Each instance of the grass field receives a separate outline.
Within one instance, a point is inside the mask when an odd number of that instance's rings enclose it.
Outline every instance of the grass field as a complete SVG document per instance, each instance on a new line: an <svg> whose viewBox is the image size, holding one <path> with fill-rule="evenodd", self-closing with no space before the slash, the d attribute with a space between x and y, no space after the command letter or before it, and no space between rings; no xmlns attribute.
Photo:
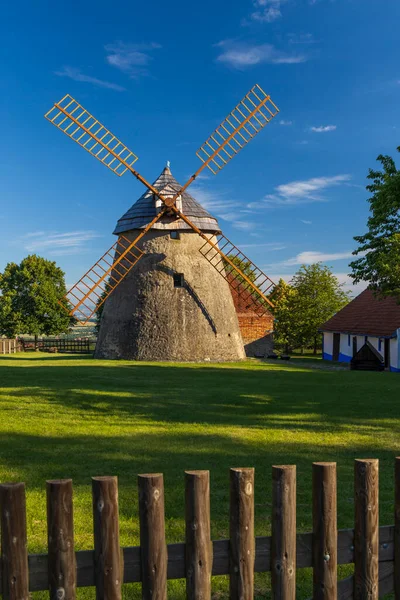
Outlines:
<svg viewBox="0 0 400 600"><path fill-rule="evenodd" d="M252 361L233 364L165 364L98 361L85 357L38 354L21 354L0 358L0 481L25 481L27 486L28 538L30 552L46 551L45 479L72 477L74 482L75 540L77 549L93 548L90 477L96 475L119 475L121 545L137 545L139 540L136 474L143 472L164 472L166 494L166 533L168 542L184 541L184 498L183 475L185 469L210 469L211 475L212 535L214 539L228 536L229 467L252 466L256 467L256 535L270 534L271 490L271 464L297 464L298 494L298 531L308 531L311 526L311 462L319 460L338 461L338 524L340 528L353 526L353 458L380 458L380 524L393 523L393 460L400 451L400 375L388 373L366 373L313 367L298 359L289 364ZM299 597L311 596L310 577L299 573ZM170 582L171 598L183 597L183 583ZM268 578L257 577L257 591L268 590ZM137 585L125 587L125 597L137 597ZM217 578L213 585L219 595L224 589L224 578ZM92 598L92 590L80 590L79 597Z"/></svg>

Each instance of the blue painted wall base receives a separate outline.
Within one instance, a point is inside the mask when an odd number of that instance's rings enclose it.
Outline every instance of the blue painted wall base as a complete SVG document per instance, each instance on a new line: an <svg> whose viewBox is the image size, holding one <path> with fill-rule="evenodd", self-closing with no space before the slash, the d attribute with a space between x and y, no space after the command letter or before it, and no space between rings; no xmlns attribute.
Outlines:
<svg viewBox="0 0 400 600"><path fill-rule="evenodd" d="M339 362L350 363L352 359L352 357L350 356L348 356L342 353L339 353L339 359L338 357Z"/></svg>

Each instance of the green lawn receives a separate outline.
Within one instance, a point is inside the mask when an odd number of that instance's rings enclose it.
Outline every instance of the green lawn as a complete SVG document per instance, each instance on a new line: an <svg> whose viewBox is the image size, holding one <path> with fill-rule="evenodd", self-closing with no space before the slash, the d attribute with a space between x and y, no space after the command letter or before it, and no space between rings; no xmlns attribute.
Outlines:
<svg viewBox="0 0 400 600"><path fill-rule="evenodd" d="M72 477L74 482L75 533L76 549L92 548L90 477L97 475L119 475L121 544L138 545L138 532L136 474L143 472L164 472L166 493L166 533L168 542L184 541L184 469L209 469L211 473L212 538L228 537L229 467L252 466L256 467L256 535L270 534L271 490L271 464L298 464L298 531L308 531L311 526L311 465L313 461L338 461L338 527L353 527L353 458L380 458L380 524L393 523L393 464L395 455L400 453L400 378L399 374L354 372L329 368L309 368L302 361L265 363L254 361L231 364L199 364L135 363L124 361L97 361L86 357L37 354L0 356L0 481L26 481L27 497L29 552L46 551L45 479ZM310 578L299 573L299 597L310 596ZM172 581L170 588L172 597L182 597L183 584ZM257 591L268 589L267 576L257 577ZM127 586L125 597L136 597L139 586ZM214 587L220 593L224 588L224 578L217 578ZM93 597L89 591L80 591L80 597Z"/></svg>

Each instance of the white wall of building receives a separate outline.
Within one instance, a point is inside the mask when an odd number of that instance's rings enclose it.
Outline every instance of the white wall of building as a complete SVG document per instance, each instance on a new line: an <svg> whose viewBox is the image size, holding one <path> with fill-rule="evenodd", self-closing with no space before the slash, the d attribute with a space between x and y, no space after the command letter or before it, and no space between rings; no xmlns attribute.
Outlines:
<svg viewBox="0 0 400 600"><path fill-rule="evenodd" d="M324 334L323 332L323 358L326 360L332 360L333 350L333 333L329 332L325 332Z"/></svg>
<svg viewBox="0 0 400 600"><path fill-rule="evenodd" d="M398 372L400 372L400 327L397 331L397 337L391 339L390 346L390 356L391 370Z"/></svg>
<svg viewBox="0 0 400 600"><path fill-rule="evenodd" d="M380 338L375 336L355 336L341 333L340 336L339 362L350 362L353 356L353 337L357 337L357 351L362 347L367 339L376 350L385 358L385 345L384 338ZM390 339L390 371L400 372L400 329L398 329L396 337ZM333 344L334 334L326 331L323 335L323 358L326 360L333 360Z"/></svg>

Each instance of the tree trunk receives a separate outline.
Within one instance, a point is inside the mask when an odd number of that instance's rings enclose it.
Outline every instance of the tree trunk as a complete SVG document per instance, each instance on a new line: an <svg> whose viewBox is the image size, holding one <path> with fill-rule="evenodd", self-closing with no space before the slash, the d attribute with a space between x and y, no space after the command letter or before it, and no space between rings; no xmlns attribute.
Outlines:
<svg viewBox="0 0 400 600"><path fill-rule="evenodd" d="M317 338L315 335L314 339L314 343L313 354L316 355L317 353Z"/></svg>
<svg viewBox="0 0 400 600"><path fill-rule="evenodd" d="M39 335L35 334L34 339L34 347L35 351L38 351L38 336Z"/></svg>
<svg viewBox="0 0 400 600"><path fill-rule="evenodd" d="M304 348L302 345L301 350L301 355L304 355Z"/></svg>

